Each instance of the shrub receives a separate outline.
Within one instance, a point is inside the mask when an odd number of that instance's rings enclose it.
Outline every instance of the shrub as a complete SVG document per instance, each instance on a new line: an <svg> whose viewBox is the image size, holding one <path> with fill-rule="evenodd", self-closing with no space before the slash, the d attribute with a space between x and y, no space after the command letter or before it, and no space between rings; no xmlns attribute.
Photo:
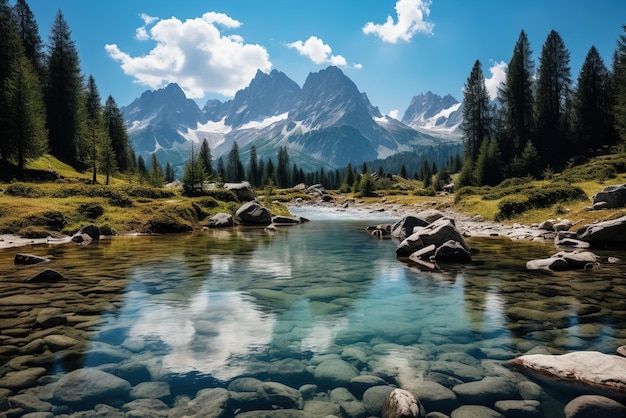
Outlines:
<svg viewBox="0 0 626 418"><path fill-rule="evenodd" d="M79 205L77 209L79 213L86 217L90 219L95 219L101 216L104 212L104 208L100 204L96 203L84 203Z"/></svg>
<svg viewBox="0 0 626 418"><path fill-rule="evenodd" d="M5 194L18 197L37 198L43 197L47 194L43 190L38 187L29 184L21 183L14 183L6 187Z"/></svg>
<svg viewBox="0 0 626 418"><path fill-rule="evenodd" d="M64 216L61 212L55 211L50 211L35 215L29 216L27 221L29 225L34 225L43 226L55 230L61 230L66 226L67 222Z"/></svg>
<svg viewBox="0 0 626 418"><path fill-rule="evenodd" d="M497 221L510 218L518 214L525 212L529 207L529 200L525 196L519 195L514 195L503 198L498 204L499 213L495 216Z"/></svg>
<svg viewBox="0 0 626 418"><path fill-rule="evenodd" d="M208 196L223 202L239 202L237 195L233 191L223 188L217 188L215 189L207 190L202 193L203 196Z"/></svg>
<svg viewBox="0 0 626 418"><path fill-rule="evenodd" d="M17 234L23 237L31 239L44 238L48 237L50 234L44 227L31 225L21 229Z"/></svg>
<svg viewBox="0 0 626 418"><path fill-rule="evenodd" d="M216 199L212 197L207 196L201 198L197 200L197 204L204 208L209 209L211 209L219 206L219 204Z"/></svg>
<svg viewBox="0 0 626 418"><path fill-rule="evenodd" d="M150 187L132 186L123 187L123 191L129 196L139 198L160 199L164 199L171 198L176 196L176 192L174 190L168 189Z"/></svg>
<svg viewBox="0 0 626 418"><path fill-rule="evenodd" d="M580 200L588 200L586 193L580 187L571 185L564 182L555 182L541 187L527 188L524 196L518 194L505 197L499 202L498 206L499 212L496 216L496 220L500 220L510 218L515 215L518 215L528 210L538 208L544 208L567 201Z"/></svg>

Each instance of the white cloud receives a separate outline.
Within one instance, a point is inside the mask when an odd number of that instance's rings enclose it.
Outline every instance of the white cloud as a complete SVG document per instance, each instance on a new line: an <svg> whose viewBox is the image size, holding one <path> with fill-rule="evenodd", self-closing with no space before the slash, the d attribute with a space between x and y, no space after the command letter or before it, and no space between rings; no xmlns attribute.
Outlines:
<svg viewBox="0 0 626 418"><path fill-rule="evenodd" d="M368 22L362 29L365 34L373 34L378 36L382 41L396 44L398 40L409 41L416 33L421 32L427 34L433 34L434 24L426 20L430 13L431 0L398 0L395 7L397 18L397 22L395 22L393 17L389 16L384 24L376 24L372 22Z"/></svg>
<svg viewBox="0 0 626 418"><path fill-rule="evenodd" d="M499 62L493 62L493 65L489 69L490 74L491 72L491 77L485 79L485 85L488 92L491 100L497 99L498 88L506 82L506 77L508 68L508 64L503 61Z"/></svg>
<svg viewBox="0 0 626 418"><path fill-rule="evenodd" d="M359 70L363 68L363 65L359 63L355 63L357 64L354 64L354 68Z"/></svg>
<svg viewBox="0 0 626 418"><path fill-rule="evenodd" d="M297 50L299 54L307 57L316 64L321 64L328 63L332 65L343 67L347 66L347 61L342 55L333 55L331 47L315 36L310 36L304 43L300 40L287 44L288 47Z"/></svg>
<svg viewBox="0 0 626 418"><path fill-rule="evenodd" d="M263 46L254 44L246 44L241 36L235 34L225 35L220 30L237 29L242 23L222 13L207 12L200 18L189 19L183 22L174 17L162 20L142 14L143 26L136 30L137 40L153 40L156 44L150 52L143 56L133 56L120 50L116 44L105 44L105 49L111 58L120 62L124 73L133 77L136 82L157 89L170 82L177 82L190 98L201 98L207 93L216 93L232 97L238 90L247 86L258 70L269 71L272 67L267 50Z"/></svg>
<svg viewBox="0 0 626 418"><path fill-rule="evenodd" d="M399 110L395 109L396 110L390 110L392 111L388 112L388 116L394 119L399 120Z"/></svg>

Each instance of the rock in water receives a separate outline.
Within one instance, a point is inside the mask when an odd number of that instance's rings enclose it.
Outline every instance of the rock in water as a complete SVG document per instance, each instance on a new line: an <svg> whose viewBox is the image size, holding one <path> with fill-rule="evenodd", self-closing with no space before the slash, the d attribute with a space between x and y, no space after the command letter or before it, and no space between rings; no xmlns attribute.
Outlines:
<svg viewBox="0 0 626 418"><path fill-rule="evenodd" d="M272 215L270 211L265 207L260 204L256 201L251 201L241 206L237 211L235 215L240 219L241 223L245 224L258 225L268 225L271 223Z"/></svg>
<svg viewBox="0 0 626 418"><path fill-rule="evenodd" d="M65 403L96 403L104 399L111 398L123 399L128 396L131 386L129 382L111 374L94 368L83 368L71 372L62 377L55 385L53 392L54 398Z"/></svg>
<svg viewBox="0 0 626 418"><path fill-rule="evenodd" d="M420 413L420 407L417 400L415 398L410 392L402 389L395 389L384 399L382 410L382 418L412 418L423 417L424 415Z"/></svg>
<svg viewBox="0 0 626 418"><path fill-rule="evenodd" d="M42 282L55 282L63 279L65 277L60 273L51 269L47 269L29 278L25 279L25 282L31 282L35 283Z"/></svg>
<svg viewBox="0 0 626 418"><path fill-rule="evenodd" d="M51 261L47 258L38 256L30 254L21 254L19 253L15 255L14 262L15 264L24 265L31 265L49 261Z"/></svg>

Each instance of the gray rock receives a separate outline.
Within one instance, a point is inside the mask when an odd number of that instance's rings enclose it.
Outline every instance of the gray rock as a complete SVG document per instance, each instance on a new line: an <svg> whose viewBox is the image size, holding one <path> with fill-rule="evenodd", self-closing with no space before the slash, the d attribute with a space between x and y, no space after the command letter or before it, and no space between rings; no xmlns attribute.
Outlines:
<svg viewBox="0 0 626 418"><path fill-rule="evenodd" d="M328 388L343 387L348 386L353 378L359 375L359 373L357 369L349 363L340 359L331 359L322 362L315 368L314 377L319 386Z"/></svg>
<svg viewBox="0 0 626 418"><path fill-rule="evenodd" d="M415 227L424 227L428 225L428 222L418 217L409 215L404 217L394 224L391 228L391 233L392 237L402 240L411 235L412 235Z"/></svg>
<svg viewBox="0 0 626 418"><path fill-rule="evenodd" d="M257 199L250 183L246 181L236 183L225 183L223 188L233 191L236 195L240 202L246 202L251 201Z"/></svg>
<svg viewBox="0 0 626 418"><path fill-rule="evenodd" d="M400 243L396 249L397 256L402 257L407 257L414 252L419 250L432 244L438 247L451 240L459 242L468 252L472 252L460 233L455 226L453 220L445 218L441 218L425 227L420 228L416 228L415 232Z"/></svg>
<svg viewBox="0 0 626 418"><path fill-rule="evenodd" d="M531 260L526 263L527 270L535 270L558 271L564 271L569 269L569 265L565 259L552 257L545 259Z"/></svg>
<svg viewBox="0 0 626 418"><path fill-rule="evenodd" d="M82 245L86 245L90 244L93 240L99 240L100 236L100 230L96 225L92 224L86 226L82 228L75 234L71 237L71 241Z"/></svg>
<svg viewBox="0 0 626 418"><path fill-rule="evenodd" d="M597 395L584 395L576 398L571 401L565 406L564 410L566 418L593 418L597 417L610 418L614 417L616 418L626 416L626 406L610 398Z"/></svg>
<svg viewBox="0 0 626 418"><path fill-rule="evenodd" d="M455 386L452 390L457 396L461 404L471 404L489 406L493 405L496 401L501 400L519 399L519 395L517 385L512 382L508 379L500 377L486 377L480 381L470 382Z"/></svg>
<svg viewBox="0 0 626 418"><path fill-rule="evenodd" d="M50 261L49 258L42 257L35 255L29 254L25 254L17 253L14 258L14 264L21 265L30 265L37 264Z"/></svg>
<svg viewBox="0 0 626 418"><path fill-rule="evenodd" d="M573 225L571 221L566 219L565 219L553 225L553 229L558 232L559 231L568 231Z"/></svg>
<svg viewBox="0 0 626 418"><path fill-rule="evenodd" d="M271 222L272 220L272 223L278 226L282 226L295 225L299 224L303 222L302 218L297 216L273 216Z"/></svg>
<svg viewBox="0 0 626 418"><path fill-rule="evenodd" d="M135 418L144 417L148 418L159 417L168 417L169 413L169 406L162 401L153 397L147 398L137 399L123 405L122 409L128 412L128 416Z"/></svg>
<svg viewBox="0 0 626 418"><path fill-rule="evenodd" d="M405 388L411 392L420 402L424 407L426 411L438 411L450 414L450 412L458 407L458 402L456 394L451 390L444 386L436 382L430 381L411 381Z"/></svg>
<svg viewBox="0 0 626 418"><path fill-rule="evenodd" d="M52 410L52 404L41 400L38 397L31 393L23 393L9 398L10 405L14 408L21 408L24 412L28 413L37 412L46 412Z"/></svg>
<svg viewBox="0 0 626 418"><path fill-rule="evenodd" d="M54 352L66 349L79 344L79 341L71 337L62 335L53 334L44 337L43 340L47 345L49 347L50 351Z"/></svg>
<svg viewBox="0 0 626 418"><path fill-rule="evenodd" d="M391 386L375 386L366 390L363 396L362 401L368 416L381 416L382 408L384 401L388 394L392 392L395 388Z"/></svg>
<svg viewBox="0 0 626 418"><path fill-rule="evenodd" d="M594 244L603 243L611 243L626 242L626 216L622 216L622 217L615 219L588 225L587 225L577 232L578 234L578 239L587 242Z"/></svg>
<svg viewBox="0 0 626 418"><path fill-rule="evenodd" d="M454 410L451 414L451 418L505 418L503 415L485 406L475 405L464 405Z"/></svg>
<svg viewBox="0 0 626 418"><path fill-rule="evenodd" d="M554 221L552 220L546 220L542 222L537 226L538 229L548 231L553 231L554 229L553 230Z"/></svg>
<svg viewBox="0 0 626 418"><path fill-rule="evenodd" d="M434 209L427 209L419 212L415 215L418 218L423 220L429 224L430 224L444 217L445 215L444 213L438 210Z"/></svg>
<svg viewBox="0 0 626 418"><path fill-rule="evenodd" d="M262 382L261 380L255 378L249 377L241 377L243 378L238 378L234 380L228 385L227 389L232 392L256 392Z"/></svg>
<svg viewBox="0 0 626 418"><path fill-rule="evenodd" d="M63 376L55 385L53 392L53 397L57 400L66 403L96 403L101 400L109 398L115 398L122 399L127 397L130 391L131 386L129 382L111 374L94 368L83 368L71 372Z"/></svg>
<svg viewBox="0 0 626 418"><path fill-rule="evenodd" d="M558 355L535 354L522 356L514 359L511 363L525 372L544 380L562 383L560 384L586 387L590 390L599 390L620 395L626 392L626 357L605 354L593 351L584 351Z"/></svg>
<svg viewBox="0 0 626 418"><path fill-rule="evenodd" d="M626 184L621 184L619 185L606 186L603 190L597 193L592 197L592 201L594 206L602 201L606 204L606 208L621 208L626 206Z"/></svg>
<svg viewBox="0 0 626 418"><path fill-rule="evenodd" d="M231 214L225 213L218 213L208 219L207 226L210 228L220 228L229 227L233 226L233 218Z"/></svg>
<svg viewBox="0 0 626 418"><path fill-rule="evenodd" d="M270 225L272 216L271 211L256 201L251 201L241 206L237 211L235 215L240 220L242 224L257 225Z"/></svg>
<svg viewBox="0 0 626 418"><path fill-rule="evenodd" d="M483 378L483 374L479 368L471 366L455 361L436 361L431 364L430 372L437 372L449 375L457 378L465 382L477 381Z"/></svg>
<svg viewBox="0 0 626 418"><path fill-rule="evenodd" d="M41 328L50 328L61 325L65 324L67 321L67 316L61 309L57 308L43 308L38 314L36 318L36 325Z"/></svg>
<svg viewBox="0 0 626 418"><path fill-rule="evenodd" d="M378 376L374 375L359 375L359 376L352 378L350 382L349 388L356 396L361 397L366 390L371 387L376 386L386 385L385 380Z"/></svg>
<svg viewBox="0 0 626 418"><path fill-rule="evenodd" d="M226 389L220 388L206 389L199 391L196 397L183 405L174 408L170 411L169 418L220 418L232 416L232 401L229 393Z"/></svg>
<svg viewBox="0 0 626 418"><path fill-rule="evenodd" d="M356 399L348 389L342 387L333 389L330 393L330 400L339 405L341 414L342 417L349 418L364 418L366 415L366 411L364 405Z"/></svg>
<svg viewBox="0 0 626 418"><path fill-rule="evenodd" d="M263 382L258 387L257 392L266 403L271 406L276 406L287 409L303 409L304 403L302 395L299 391L281 383L271 382Z"/></svg>
<svg viewBox="0 0 626 418"><path fill-rule="evenodd" d="M130 394L131 398L138 399L145 398L156 399L165 398L171 395L170 386L167 382L152 381L154 382L143 382L138 384L130 390Z"/></svg>

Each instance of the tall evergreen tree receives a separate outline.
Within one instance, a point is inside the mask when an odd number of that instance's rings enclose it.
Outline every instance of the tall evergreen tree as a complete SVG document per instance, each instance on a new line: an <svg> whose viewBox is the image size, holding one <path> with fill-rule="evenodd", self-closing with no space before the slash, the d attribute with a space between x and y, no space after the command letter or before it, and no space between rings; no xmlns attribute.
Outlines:
<svg viewBox="0 0 626 418"><path fill-rule="evenodd" d="M204 172L208 178L212 177L214 171L213 168L213 159L209 144L205 137L201 145L199 154L199 158L202 163L204 168Z"/></svg>
<svg viewBox="0 0 626 418"><path fill-rule="evenodd" d="M166 163L164 177L165 175L165 181L166 183L170 183L174 181L175 179L175 173L173 165L168 161Z"/></svg>
<svg viewBox="0 0 626 418"><path fill-rule="evenodd" d="M47 81L45 85L45 97L47 108L47 125L49 133L50 152L60 158L73 163L77 162L80 130L80 108L82 88L82 77L80 71L78 53L74 42L71 38L71 32L63 14L59 11L56 16L51 30L50 41L47 63Z"/></svg>
<svg viewBox="0 0 626 418"><path fill-rule="evenodd" d="M14 60L8 77L5 81L2 93L2 104L0 111L6 118L8 124L4 128L7 136L3 141L6 145L6 156L10 155L14 157L20 170L23 170L27 159L40 157L47 149L47 132L45 128L45 108L39 79L30 61L24 56Z"/></svg>
<svg viewBox="0 0 626 418"><path fill-rule="evenodd" d="M574 96L574 122L577 147L581 150L589 147L593 148L612 143L616 136L614 128L614 121L612 115L612 93L610 75L596 48L592 45L580 71Z"/></svg>
<svg viewBox="0 0 626 418"><path fill-rule="evenodd" d="M277 161L276 175L277 183L278 187L289 187L289 157L286 145L285 147L280 147L278 152Z"/></svg>
<svg viewBox="0 0 626 418"><path fill-rule="evenodd" d="M559 164L567 158L564 152L567 148L569 130L567 108L570 95L571 78L570 73L570 54L560 36L556 31L552 30L544 43L539 61L536 92L535 96L536 124L536 139L535 144L540 156L548 164Z"/></svg>
<svg viewBox="0 0 626 418"><path fill-rule="evenodd" d="M520 155L527 141L532 139L534 129L533 106L533 89L534 63L530 46L526 33L522 30L516 43L506 76L506 81L498 96L501 106L503 116L501 137L505 140L499 145L505 161L510 161L514 155Z"/></svg>
<svg viewBox="0 0 626 418"><path fill-rule="evenodd" d="M39 33L39 29L34 15L25 0L17 0L13 9L13 13L25 55L31 62L36 73L41 80L43 80L44 70L44 66L43 43Z"/></svg>
<svg viewBox="0 0 626 418"><path fill-rule="evenodd" d="M245 173L242 162L241 163L239 152L239 146L235 140L231 149L228 154L228 157L226 165L226 175L224 180L228 182L237 182L245 179Z"/></svg>
<svg viewBox="0 0 626 418"><path fill-rule="evenodd" d="M115 158L115 165L122 173L131 170L130 147L128 135L124 122L123 116L112 96L108 96L104 108L104 122L106 126L106 130L110 139Z"/></svg>
<svg viewBox="0 0 626 418"><path fill-rule="evenodd" d="M94 78L90 75L87 83L85 95L86 123L87 127L86 152L85 156L87 160L92 167L92 182L94 185L97 181L97 171L99 160L99 154L105 140L104 136L106 135L104 125L100 95L96 84Z"/></svg>
<svg viewBox="0 0 626 418"><path fill-rule="evenodd" d="M264 169L264 173L262 181L262 185L264 186L276 184L276 173L275 166L271 158L269 158L266 163Z"/></svg>
<svg viewBox="0 0 626 418"><path fill-rule="evenodd" d="M20 42L18 31L15 21L12 14L12 9L7 0L0 0L0 87L4 86L5 82L9 77L12 63L20 58L23 54L23 48ZM10 149L9 138L9 122L7 113L3 111L0 114L0 158L6 161L9 157ZM5 100L4 96L0 94L0 100ZM0 103L4 108L7 103Z"/></svg>
<svg viewBox="0 0 626 418"><path fill-rule="evenodd" d="M144 158L140 155L137 158L137 173L139 180L140 184L142 184L148 177L148 171L145 162Z"/></svg>
<svg viewBox="0 0 626 418"><path fill-rule="evenodd" d="M624 148L626 149L626 25L622 25L624 33L620 35L617 41L617 46L614 54L613 73L614 105L613 112L613 116L615 120L615 126L622 142Z"/></svg>
<svg viewBox="0 0 626 418"><path fill-rule="evenodd" d="M256 151L256 146L253 144L250 150L248 169L247 179L251 182L253 186L259 187L261 184L261 176L259 172L257 152Z"/></svg>
<svg viewBox="0 0 626 418"><path fill-rule="evenodd" d="M188 160L186 162L183 173L183 188L189 193L193 193L197 186L202 184L206 176L203 163L198 156L192 143Z"/></svg>
<svg viewBox="0 0 626 418"><path fill-rule="evenodd" d="M482 141L490 135L491 115L489 103L489 95L486 86L481 62L477 60L473 67L464 89L464 96L462 108L463 116L462 128L465 151L470 161L475 162L481 145ZM434 172L438 171L433 169Z"/></svg>
<svg viewBox="0 0 626 418"><path fill-rule="evenodd" d="M164 181L164 177L163 170L157 158L156 153L152 153L151 156L150 182L153 187L161 187Z"/></svg>

